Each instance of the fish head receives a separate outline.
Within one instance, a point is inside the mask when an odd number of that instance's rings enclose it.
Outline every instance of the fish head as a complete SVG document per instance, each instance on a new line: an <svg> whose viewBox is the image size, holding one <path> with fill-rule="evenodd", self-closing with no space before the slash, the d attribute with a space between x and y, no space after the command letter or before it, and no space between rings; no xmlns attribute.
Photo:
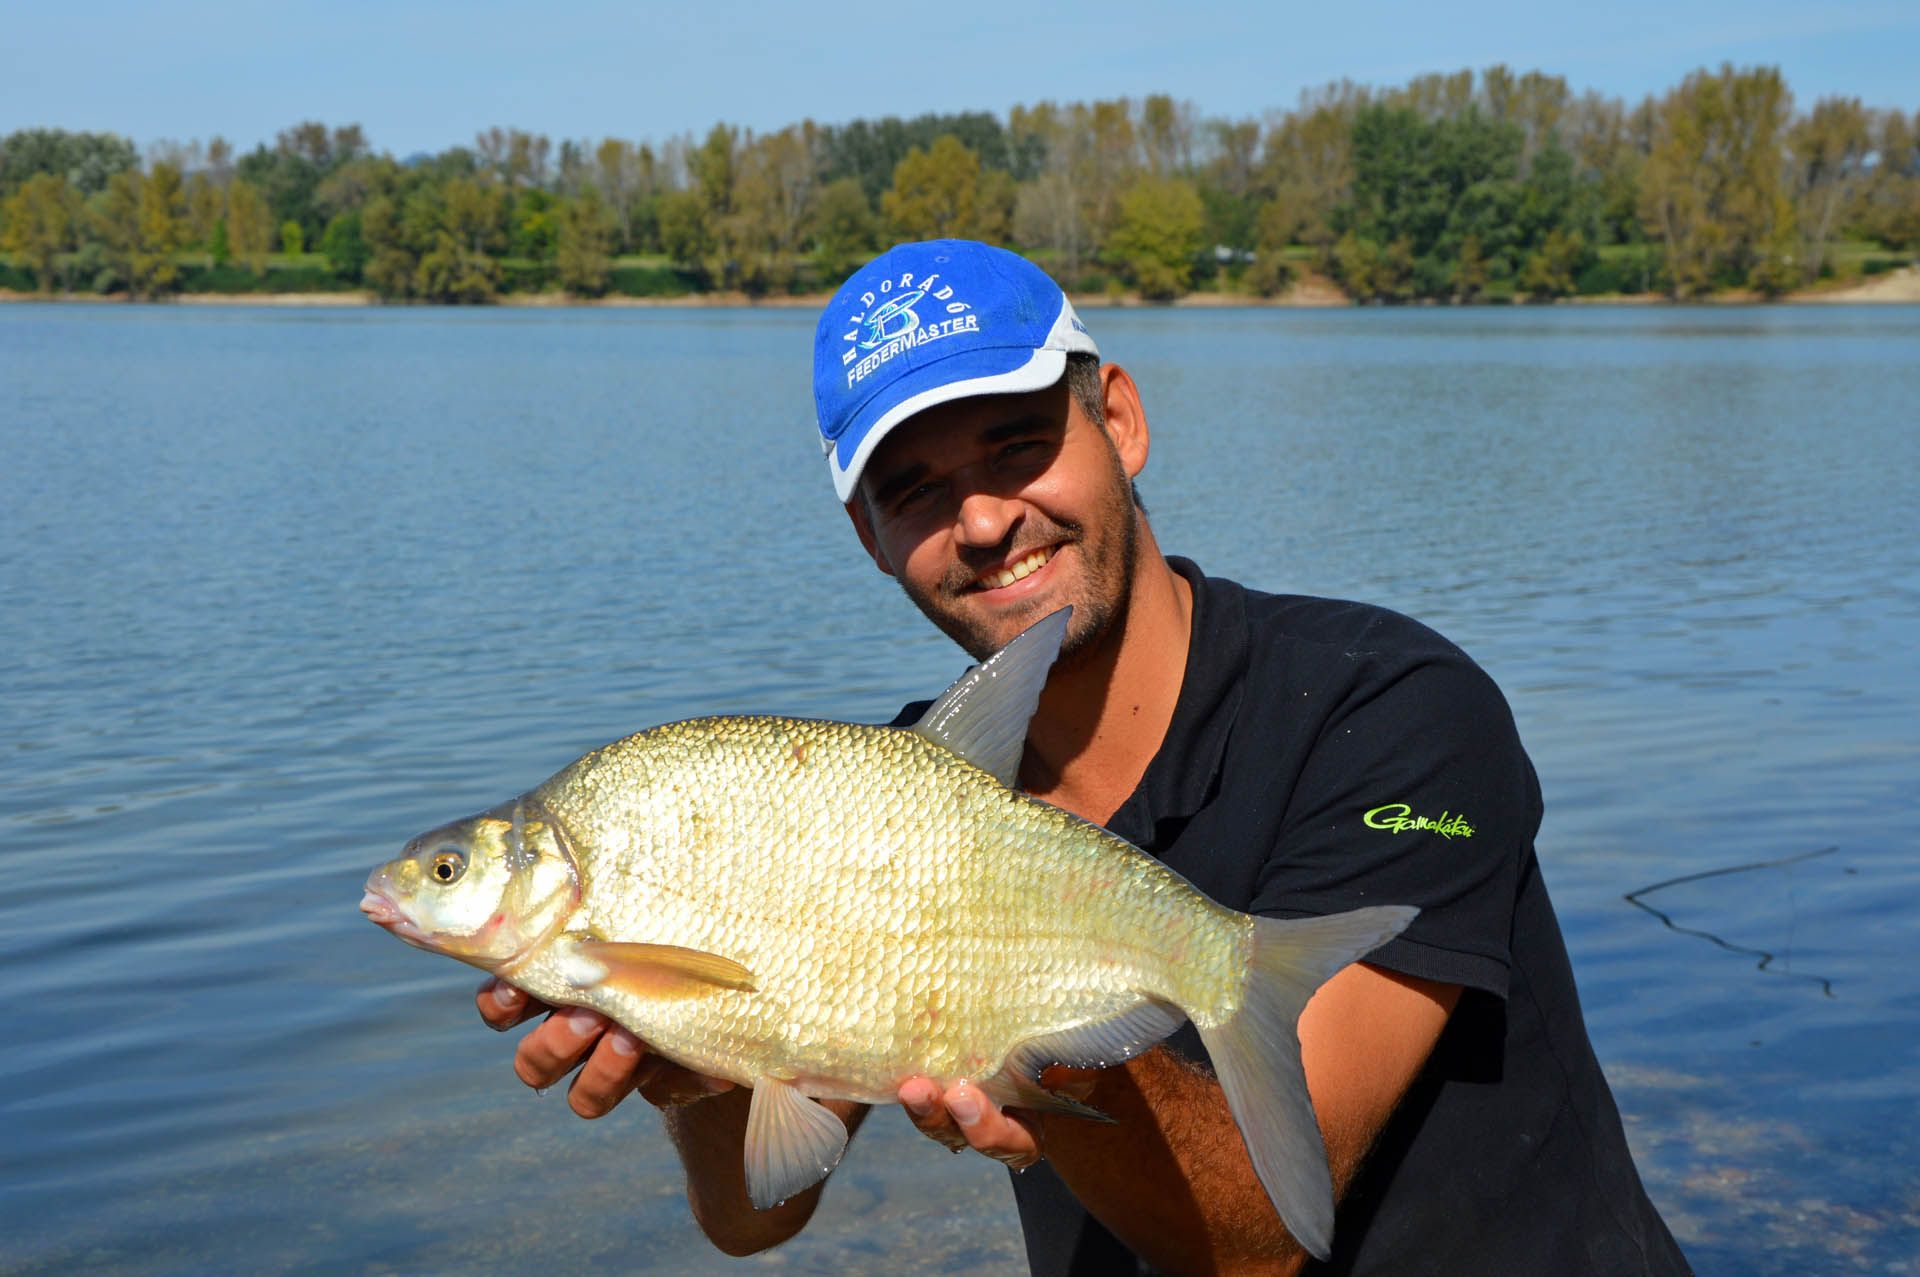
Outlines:
<svg viewBox="0 0 1920 1277"><path fill-rule="evenodd" d="M579 870L561 828L534 803L524 798L485 813L437 828L410 840L399 857L376 869L367 881L361 909L373 921L409 944L456 958L487 970L505 973L560 927L580 901Z"/></svg>

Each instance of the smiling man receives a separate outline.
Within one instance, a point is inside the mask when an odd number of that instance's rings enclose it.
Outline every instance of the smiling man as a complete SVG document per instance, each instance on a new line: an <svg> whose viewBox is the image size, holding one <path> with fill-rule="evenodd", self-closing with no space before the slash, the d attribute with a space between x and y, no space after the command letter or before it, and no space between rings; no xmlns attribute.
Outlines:
<svg viewBox="0 0 1920 1277"><path fill-rule="evenodd" d="M1329 1271L1380 1273L1674 1273L1687 1266L1643 1190L1585 1030L1560 934L1533 854L1540 791L1501 693L1462 652L1428 629L1379 607L1249 590L1162 553L1133 485L1150 455L1147 416L1132 377L1100 356L1062 291L1026 260L984 244L941 241L897 246L855 274L828 305L815 335L815 404L835 489L866 552L937 626L977 658L988 655L1039 618L1073 604L1072 627L1029 729L1020 782L1032 794L1126 836L1231 908L1286 918L1377 904L1419 905L1407 932L1324 984L1298 1023L1304 1069L1340 1201ZM975 1149L1008 1165L1035 1273L1296 1271L1310 1261L1274 1215L1191 1026L1120 1067L1046 1079L1114 1117L1112 1123L999 1109L972 1084L905 1080L899 1098L920 1130L954 1150ZM584 1117L603 1115L635 1088L661 1108L685 1163L693 1213L718 1246L738 1254L777 1244L807 1223L820 1186L764 1213L750 1209L741 1176L745 1095L652 1057L633 1036L586 1011L553 1017L520 1043L515 1069L529 1085L550 1085L578 1067L569 1102ZM543 1009L492 983L480 992L481 1013L501 1028ZM864 1109L831 1105L857 1130Z"/></svg>

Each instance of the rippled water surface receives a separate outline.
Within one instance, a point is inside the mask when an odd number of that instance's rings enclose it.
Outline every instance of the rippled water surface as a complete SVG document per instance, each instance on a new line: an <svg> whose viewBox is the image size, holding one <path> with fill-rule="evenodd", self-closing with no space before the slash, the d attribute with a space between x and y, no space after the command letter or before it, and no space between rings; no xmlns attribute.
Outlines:
<svg viewBox="0 0 1920 1277"><path fill-rule="evenodd" d="M414 832L523 790L589 747L667 718L752 709L872 720L940 687L965 664L861 557L810 438L807 312L218 309L0 306L0 867L0 1013L0 1270L507 1272L650 1266L679 1271L1019 1271L1022 1252L999 1168L941 1153L892 1116L863 1132L806 1235L745 1266L710 1252L687 1220L665 1139L639 1103L591 1125L520 1087L469 1004L475 973L400 947L357 914L361 879ZM1091 312L1095 335L1142 383L1155 438L1143 489L1163 544L1253 585L1372 599L1428 620L1475 654L1508 691L1546 790L1542 851L1592 1026L1652 1193L1703 1273L1920 1273L1920 375L1920 308L1809 308Z"/></svg>

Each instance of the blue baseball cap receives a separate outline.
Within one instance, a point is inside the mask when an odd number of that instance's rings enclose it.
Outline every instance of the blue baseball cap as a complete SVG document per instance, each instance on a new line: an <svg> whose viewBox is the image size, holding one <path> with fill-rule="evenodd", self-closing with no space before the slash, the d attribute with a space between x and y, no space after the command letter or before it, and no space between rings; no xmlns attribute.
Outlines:
<svg viewBox="0 0 1920 1277"><path fill-rule="evenodd" d="M1061 288L1042 270L1016 253L972 240L937 240L896 245L853 273L820 315L814 346L814 386L819 430L838 498L844 503L852 499L863 467L886 435L901 422L935 405L971 396L1028 392L1052 385L1063 376L1069 352L1099 353Z"/></svg>

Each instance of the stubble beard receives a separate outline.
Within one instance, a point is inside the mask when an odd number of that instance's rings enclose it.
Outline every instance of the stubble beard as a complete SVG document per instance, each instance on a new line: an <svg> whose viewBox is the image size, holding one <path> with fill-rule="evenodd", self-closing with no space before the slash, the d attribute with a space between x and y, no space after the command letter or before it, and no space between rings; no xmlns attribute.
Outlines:
<svg viewBox="0 0 1920 1277"><path fill-rule="evenodd" d="M1029 514L1021 527L1017 545L993 550L990 559L998 563L1046 545L1071 546L1084 567L1078 587L1033 604L1032 615L1021 617L1024 629L1060 606L1069 603L1075 608L1055 666L1066 664L1124 625L1139 555L1138 512L1132 501L1130 482L1116 455L1109 451L1114 481L1102 497L1095 516L1096 525L1112 531L1090 541L1084 524ZM901 575L896 578L916 608L975 660L985 661L1015 635L995 632L984 619L965 605L966 597L974 592L979 572L962 561L952 565L931 593Z"/></svg>

